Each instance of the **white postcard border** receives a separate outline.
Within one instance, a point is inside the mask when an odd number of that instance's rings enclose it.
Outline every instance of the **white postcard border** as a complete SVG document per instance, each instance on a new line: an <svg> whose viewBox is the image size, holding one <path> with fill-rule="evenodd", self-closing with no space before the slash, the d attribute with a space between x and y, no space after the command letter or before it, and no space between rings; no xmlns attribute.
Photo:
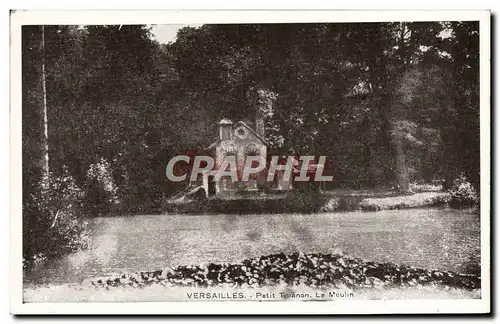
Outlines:
<svg viewBox="0 0 500 324"><path fill-rule="evenodd" d="M81 10L61 11L37 10L24 11L20 10L11 13L10 45L11 49L11 90L10 121L11 141L10 187L11 191L10 220L10 254L11 313L16 314L379 314L402 313L484 313L490 311L490 155L491 132L490 125L490 58L490 12L486 10L461 10L447 11L439 10L399 11L365 10L351 11L347 10L331 11L271 11L230 11L106 10ZM268 23L301 22L369 22L392 21L452 21L454 20L480 21L480 107L481 179L481 291L482 299L472 300L342 300L322 302L219 302L105 303L22 303L22 207L21 96L21 25L56 24L189 24L212 23Z"/></svg>

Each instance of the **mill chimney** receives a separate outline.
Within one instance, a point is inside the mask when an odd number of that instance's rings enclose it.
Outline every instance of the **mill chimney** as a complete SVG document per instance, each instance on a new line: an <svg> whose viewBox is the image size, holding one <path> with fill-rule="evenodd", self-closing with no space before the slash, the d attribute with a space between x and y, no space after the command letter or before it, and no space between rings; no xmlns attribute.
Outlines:
<svg viewBox="0 0 500 324"><path fill-rule="evenodd" d="M255 124L255 128L257 133L261 138L265 138L265 124L264 117L261 111L259 110L257 113Z"/></svg>
<svg viewBox="0 0 500 324"><path fill-rule="evenodd" d="M231 120L224 118L219 122L220 138L220 140L231 140L232 138L232 124L233 124Z"/></svg>

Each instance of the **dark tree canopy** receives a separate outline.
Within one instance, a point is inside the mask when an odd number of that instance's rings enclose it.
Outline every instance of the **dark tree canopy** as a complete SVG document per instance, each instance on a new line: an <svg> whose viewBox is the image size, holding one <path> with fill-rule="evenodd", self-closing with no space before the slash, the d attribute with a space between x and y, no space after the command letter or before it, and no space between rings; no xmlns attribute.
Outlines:
<svg viewBox="0 0 500 324"><path fill-rule="evenodd" d="M78 185L90 192L97 184L88 171L105 160L121 209L129 211L148 210L179 188L167 182L164 173L168 159L179 152L204 148L217 138L217 121L223 118L253 121L258 108L266 111L266 134L270 143L278 147L293 147L301 154L328 155L335 179L331 187L370 188L399 184L403 189L410 181L450 179L464 173L475 186L479 183L479 24L475 22L403 22L395 23L205 25L199 28L187 27L179 30L175 43L161 44L153 40L148 26L46 26L45 31L48 124L51 172L61 175L66 172L76 179ZM36 188L40 175L39 155L42 126L39 111L42 99L40 62L43 54L40 48L41 30L40 26L23 26L23 180L25 188ZM95 192L88 197L95 199Z"/></svg>

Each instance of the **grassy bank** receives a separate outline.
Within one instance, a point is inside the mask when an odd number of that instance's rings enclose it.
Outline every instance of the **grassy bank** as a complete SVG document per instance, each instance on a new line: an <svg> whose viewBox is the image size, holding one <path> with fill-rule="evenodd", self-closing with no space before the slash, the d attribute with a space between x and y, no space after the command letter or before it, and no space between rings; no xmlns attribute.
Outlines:
<svg viewBox="0 0 500 324"><path fill-rule="evenodd" d="M445 206L446 197L449 195L445 192L423 192L421 193L417 193L410 195L379 198L364 198L359 204L360 209L364 211L392 210L393 209L404 209L428 207Z"/></svg>
<svg viewBox="0 0 500 324"><path fill-rule="evenodd" d="M206 199L203 194L175 202L167 203L166 210L172 212L187 213L309 213L347 211L373 211L418 208L443 206L454 208L471 208L479 205L480 197L473 185L463 175L453 181L453 185L444 191L441 184L421 184L415 183L411 185L409 193L402 193L394 189L376 188L366 190L353 190L337 189L329 191L320 191L318 187L304 186L295 187L292 191L282 192L278 194L255 193L245 198L238 193L239 198L225 199Z"/></svg>
<svg viewBox="0 0 500 324"><path fill-rule="evenodd" d="M284 197L272 197L272 196L247 199L225 199L191 200L167 204L166 208L167 212L203 214L238 213L304 213L350 211L372 211L430 207L442 206L446 205L448 193L444 192L424 192L407 195L399 195L393 192L353 191L344 191L315 193L299 192L290 192Z"/></svg>

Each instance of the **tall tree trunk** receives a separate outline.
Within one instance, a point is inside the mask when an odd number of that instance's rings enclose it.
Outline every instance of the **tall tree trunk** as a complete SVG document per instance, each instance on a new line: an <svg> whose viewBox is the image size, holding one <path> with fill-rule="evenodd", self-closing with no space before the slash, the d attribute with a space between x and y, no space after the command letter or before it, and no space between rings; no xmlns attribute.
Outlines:
<svg viewBox="0 0 500 324"><path fill-rule="evenodd" d="M411 193L412 191L410 187L408 171L406 164L404 145L404 141L403 132L398 126L398 121L401 121L402 116L398 113L393 92L395 87L391 86L390 93L390 109L392 117L392 121L389 120L390 130L389 136L392 148L395 170L395 177L397 182L398 188L399 193Z"/></svg>
<svg viewBox="0 0 500 324"><path fill-rule="evenodd" d="M397 105L395 96L396 86L393 81L398 78L398 73L393 71L389 88L390 104L390 119L388 119L393 121L389 123L391 131L389 136L394 154L395 176L397 181L399 193L411 193L412 191L410 187L408 171L405 160L404 139L402 131L398 127L397 123L405 118L405 112ZM398 53L392 63L400 69L405 69L405 67L409 65L410 59L407 47L405 41L405 37L409 31L406 24L405 22L399 23L399 30L395 40L398 44Z"/></svg>
<svg viewBox="0 0 500 324"><path fill-rule="evenodd" d="M395 166L396 178L398 183L399 191L402 193L410 193L411 191L409 182L408 171L406 166L405 155L403 144L403 140L400 135L394 134L392 139L394 147L395 157Z"/></svg>
<svg viewBox="0 0 500 324"><path fill-rule="evenodd" d="M49 178L49 155L48 132L48 126L47 103L46 78L45 50L45 37L44 26L42 25L42 36L41 40L42 60L41 58L42 66L42 80L43 102L41 109L40 115L43 116L43 129L41 141L41 158L42 180L42 184L47 186Z"/></svg>

